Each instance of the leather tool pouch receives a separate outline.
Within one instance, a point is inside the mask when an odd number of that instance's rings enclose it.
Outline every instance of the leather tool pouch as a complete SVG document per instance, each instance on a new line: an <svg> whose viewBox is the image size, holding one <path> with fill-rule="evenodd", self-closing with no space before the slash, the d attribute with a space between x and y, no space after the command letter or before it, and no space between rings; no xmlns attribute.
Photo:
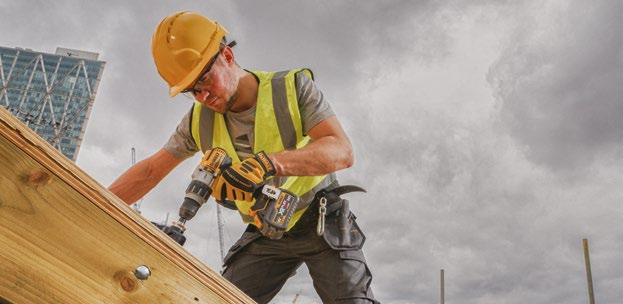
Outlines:
<svg viewBox="0 0 623 304"><path fill-rule="evenodd" d="M366 239L356 222L356 216L351 212L350 212L348 200L343 199L335 204L340 204L337 210L326 215L325 224L325 229L323 237L327 244L334 250L354 250L361 249Z"/></svg>

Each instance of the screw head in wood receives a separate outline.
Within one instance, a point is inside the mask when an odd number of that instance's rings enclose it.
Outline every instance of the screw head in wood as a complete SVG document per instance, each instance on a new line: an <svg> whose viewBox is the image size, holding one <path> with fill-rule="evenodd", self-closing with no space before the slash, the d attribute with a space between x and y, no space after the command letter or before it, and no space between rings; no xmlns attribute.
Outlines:
<svg viewBox="0 0 623 304"><path fill-rule="evenodd" d="M151 272L150 268L145 265L140 265L134 270L134 274L138 280L147 280L151 274Z"/></svg>

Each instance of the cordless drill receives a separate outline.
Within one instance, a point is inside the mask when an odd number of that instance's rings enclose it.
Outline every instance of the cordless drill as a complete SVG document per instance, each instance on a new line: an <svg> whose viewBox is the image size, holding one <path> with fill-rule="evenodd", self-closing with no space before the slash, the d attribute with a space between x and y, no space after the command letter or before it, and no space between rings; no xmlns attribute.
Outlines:
<svg viewBox="0 0 623 304"><path fill-rule="evenodd" d="M185 223L196 215L197 211L207 200L212 192L212 183L222 170L231 165L231 159L223 148L214 148L206 153L192 175L192 180L188 187L182 204L179 211L179 220L168 226L156 225L180 245L184 245L186 238L183 234L185 230ZM263 235L272 239L278 239L282 237L299 203L299 198L289 191L269 185L263 185L253 194L256 201L249 213L253 218L253 223Z"/></svg>
<svg viewBox="0 0 623 304"><path fill-rule="evenodd" d="M192 179L188 187L182 204L179 210L179 221L173 222L171 226L156 225L180 245L184 245L186 238L183 234L186 229L185 225L187 221L192 219L196 214L198 210L208 199L212 192L212 183L219 174L221 169L225 168L231 165L231 158L227 155L226 151L221 148L215 148L206 152L201 161L192 174Z"/></svg>

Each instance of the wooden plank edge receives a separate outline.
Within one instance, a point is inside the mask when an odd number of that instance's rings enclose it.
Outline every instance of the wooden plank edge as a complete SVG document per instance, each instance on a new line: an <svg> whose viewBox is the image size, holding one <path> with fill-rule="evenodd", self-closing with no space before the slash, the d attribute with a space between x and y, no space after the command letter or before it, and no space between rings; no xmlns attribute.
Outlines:
<svg viewBox="0 0 623 304"><path fill-rule="evenodd" d="M208 287L225 300L234 303L255 303L254 301L228 281L186 251L178 244L168 237L146 220L134 212L121 200L92 178L76 165L6 110L0 106L0 134L37 162L73 188L91 202L144 241L158 251L171 258L172 262L187 272L200 282Z"/></svg>

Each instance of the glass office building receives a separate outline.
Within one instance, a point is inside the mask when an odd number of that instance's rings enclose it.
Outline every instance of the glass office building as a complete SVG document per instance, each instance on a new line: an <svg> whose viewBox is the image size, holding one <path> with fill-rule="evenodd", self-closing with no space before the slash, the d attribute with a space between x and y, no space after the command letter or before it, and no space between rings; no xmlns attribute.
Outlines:
<svg viewBox="0 0 623 304"><path fill-rule="evenodd" d="M105 62L99 61L97 53L62 48L57 48L55 55L21 48L0 47L0 104L21 120L71 160L76 160L104 67Z"/></svg>

